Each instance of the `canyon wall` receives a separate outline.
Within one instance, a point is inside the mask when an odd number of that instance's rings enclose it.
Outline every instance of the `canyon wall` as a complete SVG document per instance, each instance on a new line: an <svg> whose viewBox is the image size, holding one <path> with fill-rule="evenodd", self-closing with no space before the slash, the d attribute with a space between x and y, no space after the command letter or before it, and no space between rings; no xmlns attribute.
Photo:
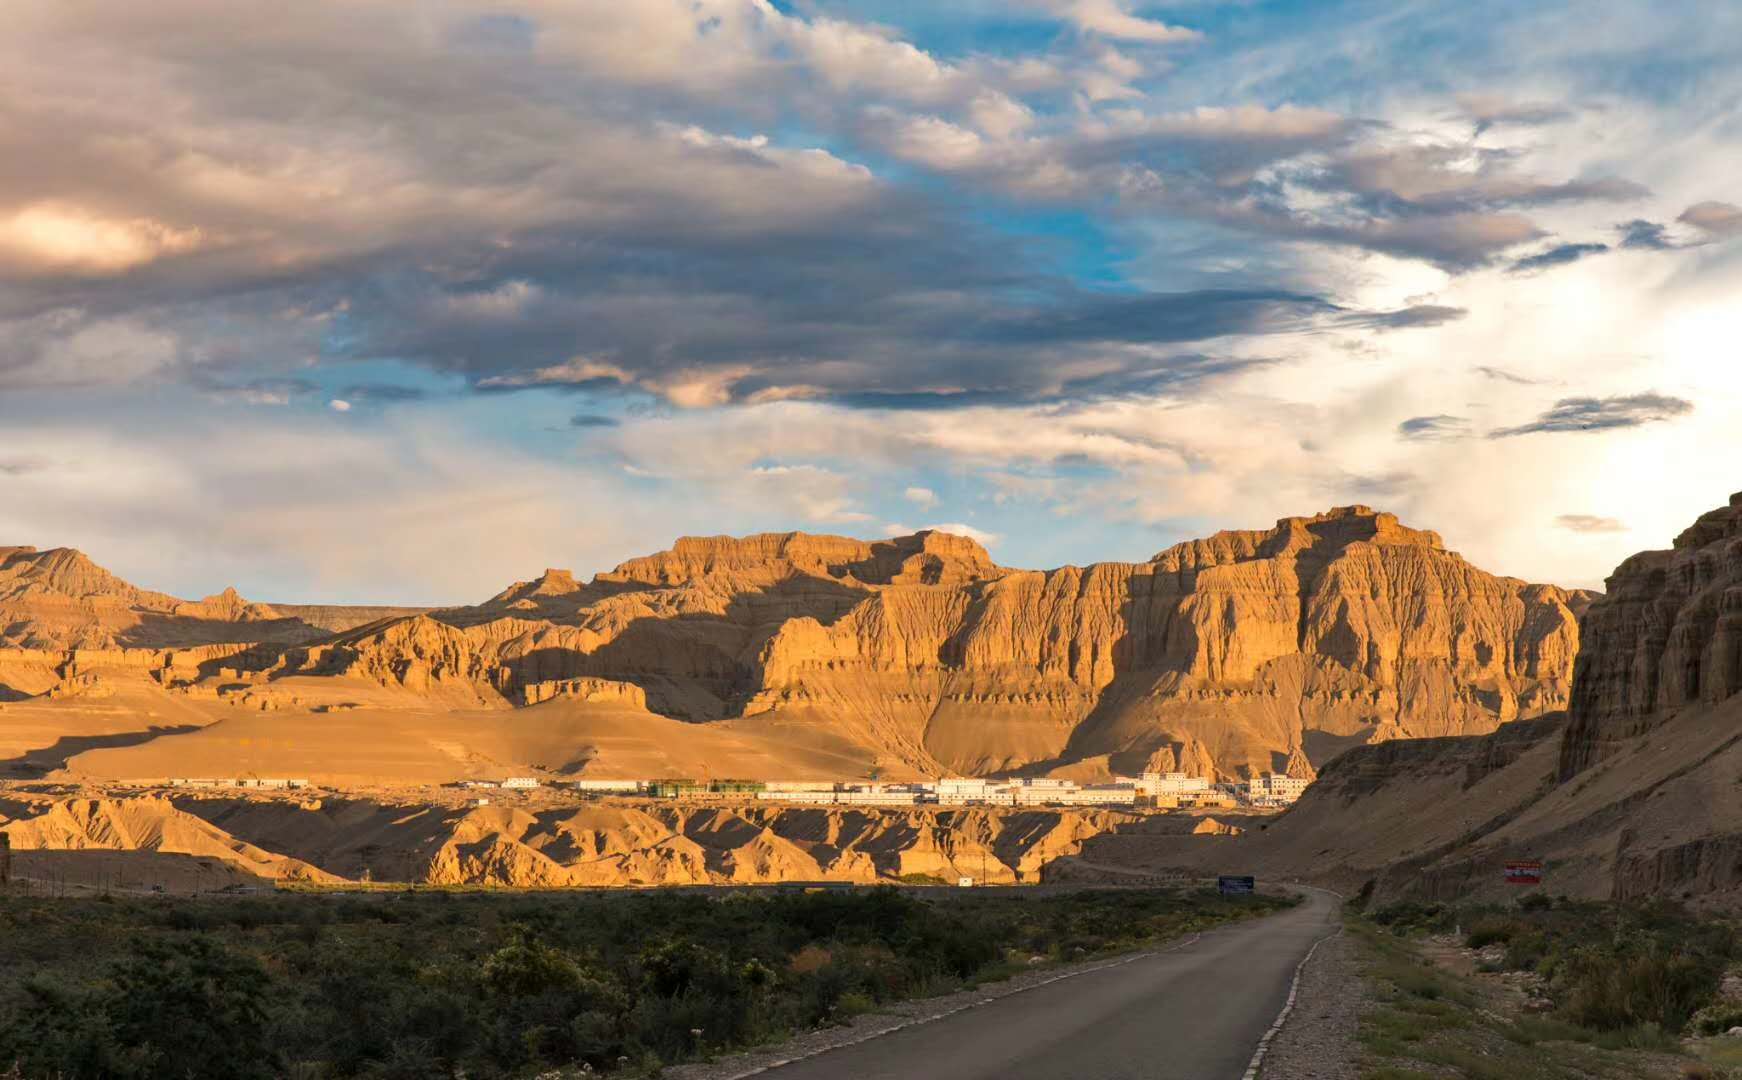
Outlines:
<svg viewBox="0 0 1742 1080"><path fill-rule="evenodd" d="M1565 738L1558 776L1565 781L1613 752L1618 745L1648 731L1685 706L1720 704L1742 691L1742 496L1740 492L1723 508L1709 512L1677 537L1672 550L1641 552L1622 563L1608 580L1606 595L1589 610L1585 625L1587 648L1576 671L1572 699L1573 720Z"/></svg>
<svg viewBox="0 0 1742 1080"><path fill-rule="evenodd" d="M1513 897L1501 871L1508 860L1533 859L1545 863L1544 889L1554 894L1623 899L1671 896L1742 908L1742 786L1742 571L1742 494L1682 532L1671 550L1646 552L1624 560L1586 613L1568 713L1467 738L1399 741L1353 749L1330 764L1296 805L1270 826L1228 843L1173 837L1122 836L1094 842L1085 856L1146 868L1208 868L1233 862L1267 874L1312 878L1346 891L1370 886L1376 899Z"/></svg>
<svg viewBox="0 0 1742 1080"><path fill-rule="evenodd" d="M1348 747L1391 738L1469 734L1565 708L1587 594L1490 575L1389 514L1357 506L1176 545L1145 563L1104 563L1039 572L1000 568L974 540L935 531L875 542L800 534L691 538L585 581L556 569L474 606L425 611L266 607L227 592L194 604L132 588L75 553L8 549L0 582L0 614L8 614L17 676L6 684L14 697L53 690L54 647L248 645L157 680L184 693L270 707L344 703L358 685L376 686L409 708L508 708L560 701L789 737L808 731L848 745L887 775L1057 773L1091 777L1173 768L1232 780L1267 770L1306 775Z"/></svg>

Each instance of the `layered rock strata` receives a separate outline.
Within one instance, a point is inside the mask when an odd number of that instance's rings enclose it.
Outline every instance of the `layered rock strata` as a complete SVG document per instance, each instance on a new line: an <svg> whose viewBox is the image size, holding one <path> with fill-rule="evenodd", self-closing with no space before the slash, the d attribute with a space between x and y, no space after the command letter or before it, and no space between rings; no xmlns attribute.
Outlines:
<svg viewBox="0 0 1742 1080"><path fill-rule="evenodd" d="M1571 701L1572 722L1564 739L1558 777L1566 781L1613 752L1618 745L1655 727L1686 706L1719 704L1742 692L1742 492L1732 496L1728 506L1707 513L1675 539L1673 549L1643 552L1624 561L1608 579L1606 595L1588 611L1584 629L1587 646L1576 671Z"/></svg>

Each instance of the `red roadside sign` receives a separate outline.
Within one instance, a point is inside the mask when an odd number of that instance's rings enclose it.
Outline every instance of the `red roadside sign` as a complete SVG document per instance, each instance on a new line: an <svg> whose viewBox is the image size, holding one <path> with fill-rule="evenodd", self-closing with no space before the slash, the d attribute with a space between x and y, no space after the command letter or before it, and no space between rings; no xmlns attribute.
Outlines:
<svg viewBox="0 0 1742 1080"><path fill-rule="evenodd" d="M1504 874L1507 884L1526 885L1540 885L1542 881L1543 867L1541 861L1529 860L1515 860L1504 863Z"/></svg>

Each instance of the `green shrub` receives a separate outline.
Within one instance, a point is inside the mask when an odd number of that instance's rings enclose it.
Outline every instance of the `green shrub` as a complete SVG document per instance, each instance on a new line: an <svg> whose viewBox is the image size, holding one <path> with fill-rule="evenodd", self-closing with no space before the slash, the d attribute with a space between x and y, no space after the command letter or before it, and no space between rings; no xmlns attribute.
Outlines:
<svg viewBox="0 0 1742 1080"><path fill-rule="evenodd" d="M1622 1030L1650 1023L1670 1032L1679 1031L1716 990L1723 969L1711 959L1668 946L1650 935L1637 935L1617 946L1593 945L1576 949L1557 969L1557 981L1564 1000L1564 1011L1574 1023L1600 1030Z"/></svg>
<svg viewBox="0 0 1742 1080"><path fill-rule="evenodd" d="M1513 920L1503 917L1489 917L1473 925L1466 939L1466 946L1472 949L1480 949L1492 944L1508 944L1520 928Z"/></svg>
<svg viewBox="0 0 1742 1080"><path fill-rule="evenodd" d="M1709 1036L1727 1033L1733 1027L1742 1026L1742 1002L1731 1000L1721 1000L1708 1004L1695 1013L1690 1022L1690 1027L1699 1034Z"/></svg>

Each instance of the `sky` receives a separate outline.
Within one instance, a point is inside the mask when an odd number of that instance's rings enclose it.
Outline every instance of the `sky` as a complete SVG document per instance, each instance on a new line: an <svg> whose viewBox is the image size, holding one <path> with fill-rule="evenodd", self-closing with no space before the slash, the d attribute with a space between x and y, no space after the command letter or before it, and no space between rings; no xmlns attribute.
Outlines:
<svg viewBox="0 0 1742 1080"><path fill-rule="evenodd" d="M260 600L472 603L554 565L590 574L688 535L800 530L876 538L936 526L978 537L1007 566L1143 559L1179 540L1358 502L1392 511L1494 573L1594 587L1630 552L1657 547L1742 485L1742 5L1701 3L1472 3L1071 0L581 0L255 3L16 0L0 43L0 543L76 547L137 584L194 597L232 585Z"/></svg>

